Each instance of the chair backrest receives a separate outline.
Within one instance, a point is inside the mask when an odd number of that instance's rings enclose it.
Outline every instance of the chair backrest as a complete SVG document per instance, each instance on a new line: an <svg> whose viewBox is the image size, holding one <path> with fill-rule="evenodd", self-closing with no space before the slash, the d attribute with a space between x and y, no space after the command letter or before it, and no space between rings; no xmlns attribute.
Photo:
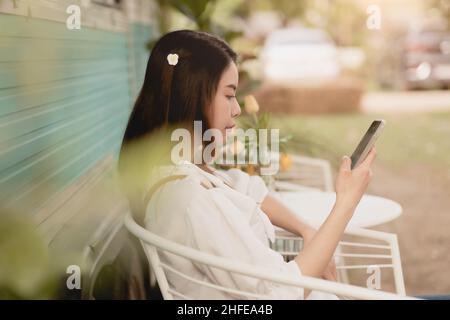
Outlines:
<svg viewBox="0 0 450 320"><path fill-rule="evenodd" d="M187 259L199 265L204 265L230 272L283 285L292 286L321 291L335 294L339 296L361 299L410 299L412 298L390 293L344 284L303 276L294 279L288 276L277 274L266 268L251 265L205 253L163 238L147 230L135 222L130 214L126 214L124 223L127 229L141 241L152 268L156 276L157 281L164 299L191 299L193 298L176 291L174 287L169 283L167 276L167 272L172 272L185 279L198 285L207 287L238 296L249 299L271 299L271 297L225 287L212 283L193 278L177 270L176 267L165 264L160 258L160 252L166 252Z"/></svg>
<svg viewBox="0 0 450 320"><path fill-rule="evenodd" d="M291 168L287 171L281 171L276 174L276 180L304 186L305 190L309 188L315 188L324 191L334 191L331 166L328 160L297 155L290 155L292 162Z"/></svg>

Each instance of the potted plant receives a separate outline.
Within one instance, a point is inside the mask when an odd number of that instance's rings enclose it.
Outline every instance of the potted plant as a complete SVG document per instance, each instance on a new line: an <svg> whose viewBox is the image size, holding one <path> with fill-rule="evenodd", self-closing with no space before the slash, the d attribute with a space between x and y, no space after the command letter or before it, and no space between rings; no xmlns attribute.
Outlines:
<svg viewBox="0 0 450 320"><path fill-rule="evenodd" d="M223 169L236 168L240 169L246 172L250 175L262 175L269 185L273 179L272 175L264 176L261 169L268 165L268 159L261 159L259 148L264 144L260 140L260 135L256 133L256 140L246 139L243 141L234 139L233 134L224 146L224 150L233 154L235 162L231 164L216 163L217 166ZM257 101L253 95L247 95L244 99L244 109L246 114L239 121L239 128L245 132L249 129L254 129L257 133L265 128L268 132L273 129L271 125L271 118L268 112L259 113L260 109ZM292 164L291 159L287 151L289 143L292 140L293 134L279 136L278 142L279 149L269 154L271 161L279 161L279 170L284 171L289 170ZM256 151L256 161L250 161L250 155ZM240 163L236 160L241 154L241 159L245 159L245 163ZM273 157L279 157L278 159ZM256 145L256 150L254 148Z"/></svg>

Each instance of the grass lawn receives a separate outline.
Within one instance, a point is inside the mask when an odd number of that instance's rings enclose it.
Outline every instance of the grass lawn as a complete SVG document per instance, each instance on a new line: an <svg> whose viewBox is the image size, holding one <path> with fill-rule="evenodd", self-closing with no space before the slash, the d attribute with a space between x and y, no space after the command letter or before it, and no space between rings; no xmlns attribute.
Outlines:
<svg viewBox="0 0 450 320"><path fill-rule="evenodd" d="M280 134L293 133L299 141L293 148L297 152L329 159L335 165L339 164L341 156L345 154L350 155L365 132L373 119L381 118L386 120L386 126L377 143L377 161L381 164L394 169L409 165L419 164L439 168L450 168L450 113L411 114L385 115L386 114L372 115L353 113L317 115L272 115L272 128L280 128Z"/></svg>

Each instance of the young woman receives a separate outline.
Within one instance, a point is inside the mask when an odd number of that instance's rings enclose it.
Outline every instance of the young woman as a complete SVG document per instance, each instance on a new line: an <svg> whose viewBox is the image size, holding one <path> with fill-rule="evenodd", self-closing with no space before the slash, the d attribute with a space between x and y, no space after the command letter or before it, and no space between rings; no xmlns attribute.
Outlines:
<svg viewBox="0 0 450 320"><path fill-rule="evenodd" d="M365 161L354 170L350 169L351 161L349 157L344 156L336 181L336 202L327 219L317 231L302 221L286 207L269 194L261 178L248 175L239 170L217 171L204 164L194 164L190 161L174 164L154 166L149 177L135 198L130 199L131 208L139 208L142 202L143 222L146 228L168 239L204 252L272 269L276 272L297 277L301 275L336 280L336 271L332 257L338 243L371 178L371 166L376 154L373 148ZM125 165L125 155L136 141L146 138L164 128L184 127L192 131L193 121L202 121L202 130L217 129L225 136L227 130L235 126L235 119L242 113L235 96L238 85L238 71L235 53L224 41L206 33L186 30L167 33L155 45L150 56L142 89L130 117L123 141L120 160L122 169ZM168 254L162 256L164 262L192 277L225 286L285 299L326 298L337 297L303 289L279 285L193 264L189 261ZM269 242L274 238L274 225L304 237L304 248L293 261L285 262L280 254L270 249ZM241 297L187 282L175 274L169 273L169 281L180 292L192 298L220 299ZM148 148L157 148L154 142Z"/></svg>

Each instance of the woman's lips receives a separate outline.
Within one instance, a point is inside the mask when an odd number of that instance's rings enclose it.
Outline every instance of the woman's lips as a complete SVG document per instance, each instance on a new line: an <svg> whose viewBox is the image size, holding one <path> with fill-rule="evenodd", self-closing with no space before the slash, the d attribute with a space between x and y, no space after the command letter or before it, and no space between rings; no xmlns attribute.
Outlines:
<svg viewBox="0 0 450 320"><path fill-rule="evenodd" d="M235 124L231 125L233 126L228 126L224 129L233 129L235 126Z"/></svg>

